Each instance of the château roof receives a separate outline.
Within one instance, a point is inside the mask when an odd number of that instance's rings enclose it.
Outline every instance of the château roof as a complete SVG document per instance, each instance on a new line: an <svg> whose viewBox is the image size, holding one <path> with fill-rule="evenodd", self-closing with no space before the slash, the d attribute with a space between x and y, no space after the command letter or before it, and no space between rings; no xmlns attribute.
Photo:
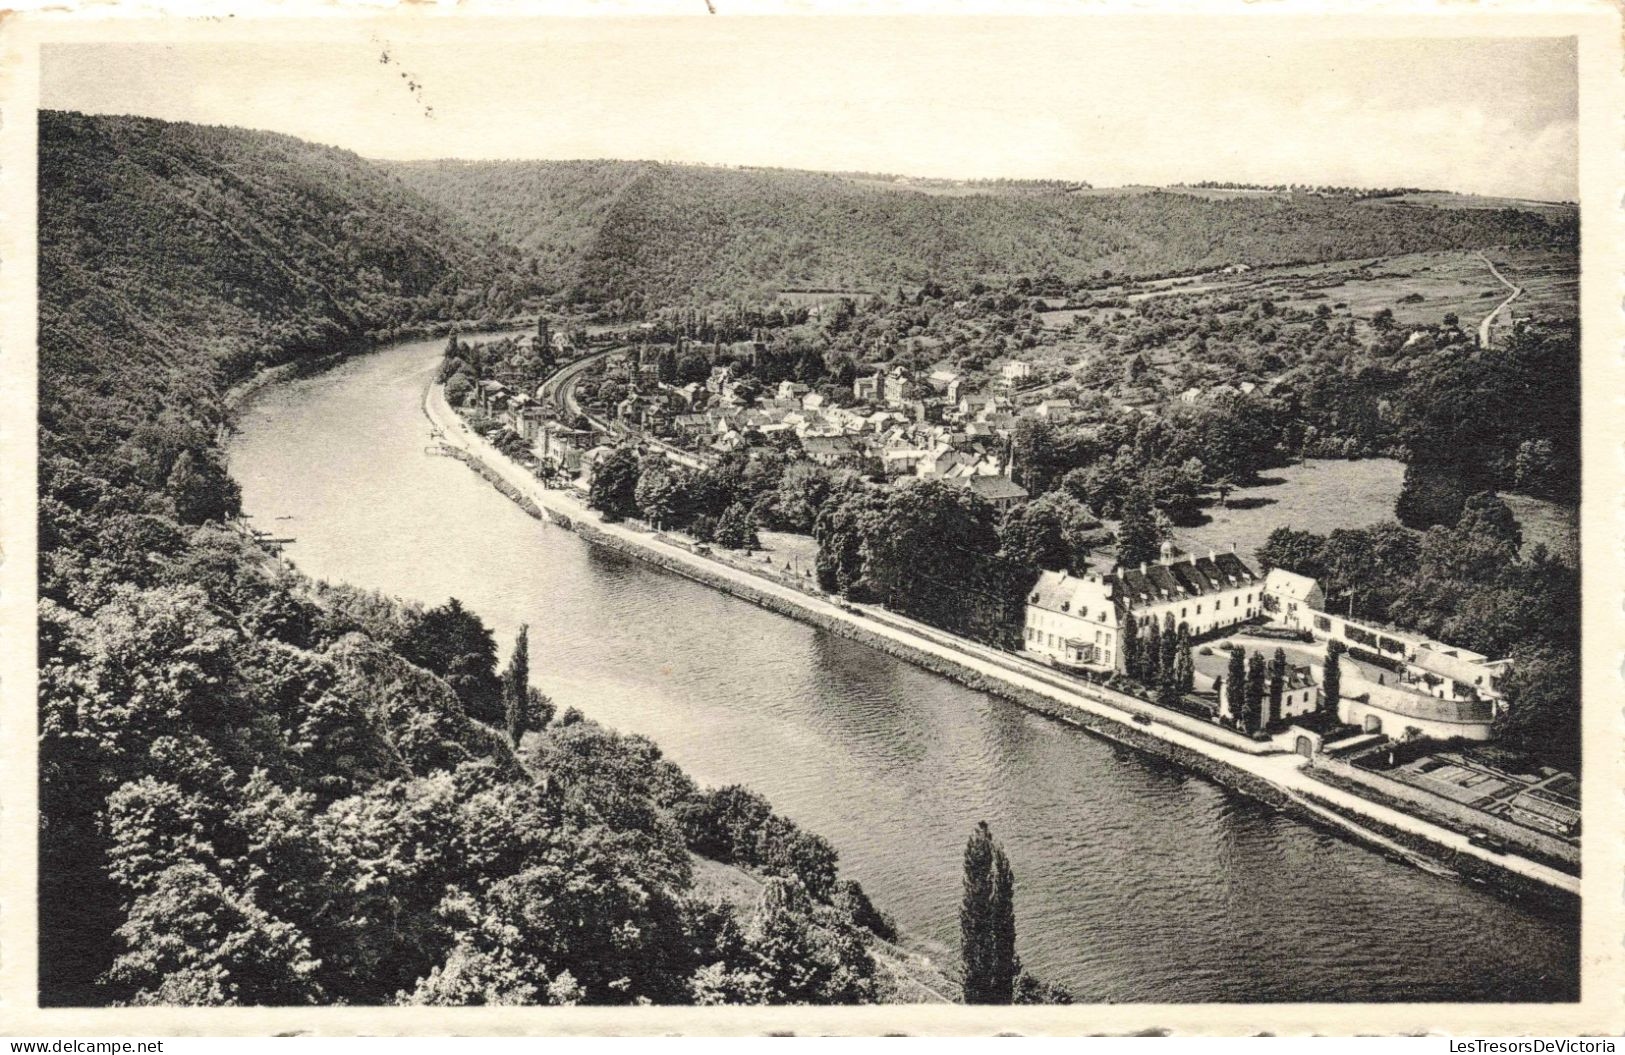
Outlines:
<svg viewBox="0 0 1625 1055"><path fill-rule="evenodd" d="M1132 568L1119 568L1114 574L1121 584L1120 599L1129 606L1150 605L1172 600L1205 596L1259 581L1257 574L1234 553L1217 553L1204 558L1187 558Z"/></svg>
<svg viewBox="0 0 1625 1055"><path fill-rule="evenodd" d="M1112 596L1112 584L1109 577L1093 575L1078 576L1056 571L1045 571L1028 594L1028 606L1055 613L1112 625L1116 623L1116 610Z"/></svg>

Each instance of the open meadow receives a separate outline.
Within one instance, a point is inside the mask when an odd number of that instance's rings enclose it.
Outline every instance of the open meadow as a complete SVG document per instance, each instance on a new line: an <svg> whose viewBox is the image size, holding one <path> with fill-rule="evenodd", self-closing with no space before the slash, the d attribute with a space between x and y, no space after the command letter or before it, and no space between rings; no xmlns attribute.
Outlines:
<svg viewBox="0 0 1625 1055"><path fill-rule="evenodd" d="M1234 543L1237 553L1250 562L1271 531L1281 526L1325 535L1340 528L1360 528L1394 518L1394 506L1403 484L1404 464L1391 459L1338 460L1313 458L1301 463L1269 471L1262 485L1238 489L1230 494L1228 508L1213 506L1205 511L1209 519L1200 526L1175 528L1174 542L1191 553L1228 550ZM1542 542L1554 554L1572 563L1578 560L1578 521L1575 507L1518 494L1501 494L1523 529L1525 552Z"/></svg>
<svg viewBox="0 0 1625 1055"><path fill-rule="evenodd" d="M1339 528L1358 528L1391 519L1404 476L1404 464L1391 459L1340 460L1313 459L1270 471L1264 484L1232 491L1227 508L1215 506L1205 511L1210 519L1199 526L1175 528L1174 542L1191 553L1229 550L1234 543L1236 552L1250 563L1270 532L1280 526L1326 534Z"/></svg>

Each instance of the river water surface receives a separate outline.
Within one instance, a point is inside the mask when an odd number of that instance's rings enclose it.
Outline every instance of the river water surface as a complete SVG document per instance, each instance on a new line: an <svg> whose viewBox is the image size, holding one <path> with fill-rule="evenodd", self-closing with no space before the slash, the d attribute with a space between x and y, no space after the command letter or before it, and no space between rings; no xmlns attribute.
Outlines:
<svg viewBox="0 0 1625 1055"><path fill-rule="evenodd" d="M522 622L530 625L533 679L557 701L614 728L646 734L703 784L744 783L838 848L843 869L909 932L955 946L962 850L974 823L985 818L1005 845L1017 878L1018 945L1024 964L1089 1001L1574 1000L1578 986L1578 923L1387 859L1183 772L858 645L587 544L569 532L531 519L458 461L425 454L429 428L419 404L444 342L400 344L316 377L265 389L242 409L230 464L257 527L295 539L286 552L308 574L435 604L455 595L484 618L505 646Z"/></svg>

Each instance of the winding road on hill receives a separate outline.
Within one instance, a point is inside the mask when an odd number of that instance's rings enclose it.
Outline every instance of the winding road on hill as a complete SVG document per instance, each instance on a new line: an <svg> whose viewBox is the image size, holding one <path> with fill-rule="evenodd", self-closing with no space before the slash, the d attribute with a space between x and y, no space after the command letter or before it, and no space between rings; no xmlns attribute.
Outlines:
<svg viewBox="0 0 1625 1055"><path fill-rule="evenodd" d="M1523 289L1510 281L1501 273L1482 250L1476 253L1498 280L1510 289L1511 293L1492 310L1482 321L1479 328L1479 342L1481 347L1488 347L1490 343L1490 332L1495 318L1523 293Z"/></svg>

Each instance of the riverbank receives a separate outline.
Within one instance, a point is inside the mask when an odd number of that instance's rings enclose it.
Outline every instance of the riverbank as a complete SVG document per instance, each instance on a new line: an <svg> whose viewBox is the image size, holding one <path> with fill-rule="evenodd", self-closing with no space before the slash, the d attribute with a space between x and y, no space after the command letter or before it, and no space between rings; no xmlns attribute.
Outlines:
<svg viewBox="0 0 1625 1055"><path fill-rule="evenodd" d="M1513 857L1497 857L1468 843L1466 837L1322 783L1300 770L1300 756L1249 744L1228 745L1214 738L1219 730L1178 729L1175 719L1136 700L1092 686L1064 685L1039 667L1027 671L1016 657L981 655L974 645L914 626L892 614L834 602L691 551L672 541L625 524L605 524L571 492L550 489L468 429L444 399L438 386L430 385L424 395L423 411L441 433L444 444L511 498L534 507L551 522L567 527L591 542L660 567L765 608L859 642L967 686L1001 696L1027 708L1178 765L1312 823L1349 835L1409 863L1461 876L1490 876L1501 890L1572 906L1578 899L1579 881L1540 864ZM1153 725L1135 722L1135 715L1154 715Z"/></svg>

